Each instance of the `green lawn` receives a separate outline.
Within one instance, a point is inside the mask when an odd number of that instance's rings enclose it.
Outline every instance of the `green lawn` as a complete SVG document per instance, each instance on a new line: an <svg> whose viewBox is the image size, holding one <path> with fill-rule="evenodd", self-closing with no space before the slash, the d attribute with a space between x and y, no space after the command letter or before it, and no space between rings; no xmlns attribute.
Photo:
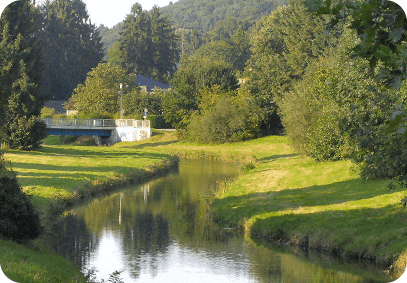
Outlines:
<svg viewBox="0 0 407 283"><path fill-rule="evenodd" d="M4 158L12 162L12 168L17 174L19 182L25 192L33 196L33 202L41 210L47 207L53 199L62 197L67 198L75 191L87 186L110 180L119 180L125 176L168 159L169 155L165 153L150 152L140 148L122 148L117 146L109 147L85 146L57 145L53 144L55 139L52 137L45 140L45 144L39 150L30 152L14 151L8 151Z"/></svg>
<svg viewBox="0 0 407 283"><path fill-rule="evenodd" d="M355 169L350 161L326 162L316 162L304 156L296 155L285 137L267 137L256 141L265 145L266 150L260 150L254 146L253 153L257 157L258 166L218 193L212 205L214 217L217 221L244 229L247 235L267 240L277 241L339 253L345 256L354 256L371 258L382 264L393 262L401 256L398 267L400 272L404 272L407 247L407 213L401 213L399 203L407 191L387 191L388 181L364 181L359 179ZM273 149L270 145L276 145Z"/></svg>

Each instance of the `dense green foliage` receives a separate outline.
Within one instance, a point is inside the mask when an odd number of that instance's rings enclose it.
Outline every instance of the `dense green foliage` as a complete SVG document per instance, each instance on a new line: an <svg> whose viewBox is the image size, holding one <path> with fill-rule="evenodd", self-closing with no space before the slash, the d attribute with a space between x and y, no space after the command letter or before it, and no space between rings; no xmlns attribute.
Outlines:
<svg viewBox="0 0 407 283"><path fill-rule="evenodd" d="M84 84L78 85L70 99L67 106L79 111L79 117L90 118L120 118L120 107L121 103L124 110L124 114L135 111L137 97L141 95L138 85L135 83L136 75L128 74L120 67L121 66L101 63L89 73ZM122 89L119 88L122 83Z"/></svg>
<svg viewBox="0 0 407 283"><path fill-rule="evenodd" d="M16 175L11 171L6 168L5 162L0 153L0 236L12 239L13 240L18 240L31 239L37 237L41 231L41 226L39 216L35 210L30 200L21 190L20 186L18 185Z"/></svg>
<svg viewBox="0 0 407 283"><path fill-rule="evenodd" d="M36 15L33 4L28 0L14 2L5 8L1 16L0 21L0 109L1 125L5 141L11 148L30 149L38 147L41 139L45 137L45 124L38 119L43 104L44 98L41 93L42 81L42 74L44 69L44 65L37 35L35 21Z"/></svg>
<svg viewBox="0 0 407 283"><path fill-rule="evenodd" d="M114 26L110 29L102 24L98 27L102 43L103 43L105 56L103 57L103 61L105 62L110 58L108 54L108 52L113 46L120 38L120 33L123 31L122 26L122 21Z"/></svg>
<svg viewBox="0 0 407 283"><path fill-rule="evenodd" d="M349 28L355 30L362 41L354 47L352 57L360 57L368 59L371 67L375 67L379 62L382 64L381 69L377 76L378 79L383 79L397 89L401 87L401 82L407 78L406 70L407 66L406 38L407 26L407 21L405 13L401 7L393 1L381 0L366 1L343 3L339 2L332 5L332 0L308 0L304 1L309 10L320 14L329 14L334 16L328 26L330 30L341 21L345 20L350 22Z"/></svg>
<svg viewBox="0 0 407 283"><path fill-rule="evenodd" d="M394 2L378 0L365 2L335 3L331 6L331 1L318 1L313 0L304 2L310 11L320 14L330 14L334 16L327 27L329 31L343 21L349 22L348 28L355 31L360 40L353 45L353 50L347 54L352 58L364 58L369 65L364 68L371 71L370 77L386 83L399 92L368 87L365 87L363 91L370 94L369 100L365 101L367 107L360 117L357 129L349 132L355 136L358 149L355 160L361 165L361 176L365 178L386 178L397 177L402 180L407 178L405 165L407 161L406 156L407 149L405 141L406 135L401 135L405 130L405 119L407 112L403 106L406 102L406 88L403 82L407 77L405 72L407 64L406 45L407 20L404 10ZM389 133L400 126L399 133ZM390 116L393 120L389 123Z"/></svg>
<svg viewBox="0 0 407 283"><path fill-rule="evenodd" d="M222 90L217 84L210 88L204 88L200 90L198 100L198 110L193 112L188 125L182 135L183 139L195 142L214 144L230 142L236 142L257 137L259 132L260 116L261 111L255 103L246 95L237 91L227 90Z"/></svg>
<svg viewBox="0 0 407 283"><path fill-rule="evenodd" d="M38 23L39 34L42 44L42 52L46 55L47 67L44 74L45 84L43 90L43 94L48 96L51 100L65 100L70 97L74 88L79 84L84 82L87 73L100 62L104 55L103 50L103 45L97 28L90 21L87 13L86 6L81 0L55 0L44 2L42 6L39 6Z"/></svg>
<svg viewBox="0 0 407 283"><path fill-rule="evenodd" d="M126 113L125 111L126 116L134 117L135 114L138 120L142 118L142 114L145 108L149 109L148 110L148 115L162 115L162 101L164 93L162 89L154 89L154 92L149 92L141 91L135 95L127 95L123 97L123 104L126 108Z"/></svg>
<svg viewBox="0 0 407 283"><path fill-rule="evenodd" d="M176 64L179 60L179 52L177 46L177 38L175 30L167 17L161 15L160 10L155 6L151 12L144 11L140 4L136 3L131 9L131 13L127 16L122 25L123 31L120 35L120 49L122 53L124 67L127 71L146 76L162 82L168 82L172 77L176 70Z"/></svg>
<svg viewBox="0 0 407 283"><path fill-rule="evenodd" d="M265 15L269 14L273 10L280 5L287 4L288 1L280 0L253 1L241 0L218 0L214 1L210 0L180 0L173 4L162 8L161 11L169 17L173 21L176 28L196 29L203 32L207 32L216 26L217 22L228 19L231 22L235 21L238 22L243 21L252 24Z"/></svg>
<svg viewBox="0 0 407 283"><path fill-rule="evenodd" d="M186 127L189 123L190 115L199 108L199 100L198 102L199 91L205 88L210 88L215 85L219 86L219 90L236 90L238 87L238 82L233 68L227 63L220 61L213 61L207 58L191 57L183 61L175 76L171 83L173 87L173 91L167 91L163 98L163 106L165 119L175 127L181 129Z"/></svg>
<svg viewBox="0 0 407 283"><path fill-rule="evenodd" d="M281 104L281 111L286 132L292 139L296 147L308 155L318 160L335 160L362 154L359 151L367 145L361 141L364 137L363 131L372 131L374 126L382 124L389 119L392 106L396 103L399 93L387 89L386 86L376 81L369 69L368 62L361 58L354 60L349 57L349 51L357 40L351 32L347 32L341 38L341 46L332 50L331 54L321 56L319 60L309 66L303 80L295 84L290 92L286 93Z"/></svg>
<svg viewBox="0 0 407 283"><path fill-rule="evenodd" d="M263 122L262 129L267 132L276 132L281 126L279 117L276 115L278 112L278 103L285 93L290 90L295 82L302 79L308 65L315 60L329 48L336 45L338 41L338 32L333 32L329 34L324 34L325 25L329 19L318 16L306 11L306 8L300 4L292 4L288 6L281 6L270 15L258 23L252 35L252 55L247 64L245 75L245 83L243 87L255 98L257 102L267 113L266 118Z"/></svg>

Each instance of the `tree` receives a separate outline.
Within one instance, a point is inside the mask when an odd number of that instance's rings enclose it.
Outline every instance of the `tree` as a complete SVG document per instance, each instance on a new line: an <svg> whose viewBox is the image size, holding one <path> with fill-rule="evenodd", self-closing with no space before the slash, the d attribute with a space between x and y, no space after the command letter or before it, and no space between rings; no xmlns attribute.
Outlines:
<svg viewBox="0 0 407 283"><path fill-rule="evenodd" d="M178 128L184 128L189 122L189 118L192 112L198 109L198 101L199 91L204 88L210 88L215 85L219 86L223 90L236 90L238 87L238 82L234 71L231 65L221 61L213 61L208 58L202 58L194 55L193 57L183 60L180 67L171 83L173 87L173 91L165 94L163 100L164 116L167 122Z"/></svg>
<svg viewBox="0 0 407 283"><path fill-rule="evenodd" d="M116 41L113 45L111 49L108 50L108 56L109 58L107 62L111 64L116 64L120 66L123 66L124 62L123 54L120 48L120 42L118 41Z"/></svg>
<svg viewBox="0 0 407 283"><path fill-rule="evenodd" d="M67 107L72 107L79 111L80 116L88 118L111 118L120 117L120 109L121 101L126 113L135 108L133 104L137 102L137 98L140 94L139 88L135 82L136 76L131 74L126 74L125 70L119 66L115 65L100 63L98 66L88 73L85 83L78 85L68 102ZM122 84L123 88L120 90L119 85Z"/></svg>
<svg viewBox="0 0 407 283"><path fill-rule="evenodd" d="M190 122L186 128L181 134L182 138L190 141L197 142L215 144L230 142L236 142L257 137L259 133L259 128L262 112L249 96L242 92L221 89L217 84L210 88L206 87L200 90L198 110L193 112L190 119Z"/></svg>
<svg viewBox="0 0 407 283"><path fill-rule="evenodd" d="M377 77L378 79L382 79L397 89L401 87L401 82L407 78L406 70L407 68L407 49L406 39L407 21L405 13L401 7L394 2L385 0L378 0L332 4L331 0L308 0L303 2L310 11L320 14L329 14L334 16L327 28L330 30L341 21L345 20L350 22L349 28L354 29L361 40L359 44L354 47L352 58L360 57L365 58L369 61L370 67L374 68L380 61L383 65Z"/></svg>
<svg viewBox="0 0 407 283"><path fill-rule="evenodd" d="M282 6L278 8L270 15L258 23L252 35L252 55L247 64L245 75L245 82L243 86L254 98L261 108L265 109L267 114L262 126L265 132L275 132L281 129L281 123L278 116L278 105L286 92L291 90L293 83L302 79L307 67L328 49L337 45L341 31L340 27L335 31L329 34L324 34L325 26L329 19L307 12L305 7L297 2L286 6Z"/></svg>
<svg viewBox="0 0 407 283"><path fill-rule="evenodd" d="M86 9L86 5L80 0L55 0L51 2L48 0L39 8L38 30L42 41L42 49L46 57L48 65L44 73L45 79L45 83L43 93L53 100L65 100L69 98L74 88L79 84L84 82L87 73L101 61L104 55L103 46L99 32L95 25L91 23Z"/></svg>
<svg viewBox="0 0 407 283"><path fill-rule="evenodd" d="M204 57L214 61L223 61L232 65L235 70L242 72L244 71L246 61L250 58L250 39L246 33L241 29L237 29L236 33L232 35L229 39L220 40L216 41L211 41L200 47L193 56Z"/></svg>
<svg viewBox="0 0 407 283"><path fill-rule="evenodd" d="M155 6L151 12L143 11L141 4L135 3L131 10L131 14L128 15L123 23L123 31L120 38L120 46L124 59L124 68L129 72L140 74L167 83L176 71L176 64L179 60L179 51L177 45L177 37L174 29L166 16L161 16L158 7Z"/></svg>
<svg viewBox="0 0 407 283"><path fill-rule="evenodd" d="M180 28L176 30L176 34L179 38L178 43L178 48L181 55L181 58L186 58L191 56L194 55L197 50L205 43L202 32L201 32L197 30L193 30L181 28Z"/></svg>
<svg viewBox="0 0 407 283"><path fill-rule="evenodd" d="M3 118L1 127L3 127L5 141L12 148L29 149L33 149L39 146L40 142L45 136L46 126L38 117L44 102L44 97L41 93L42 81L42 75L44 66L35 24L36 13L33 4L28 0L24 0L11 3L3 12L0 21L0 78L0 116Z"/></svg>

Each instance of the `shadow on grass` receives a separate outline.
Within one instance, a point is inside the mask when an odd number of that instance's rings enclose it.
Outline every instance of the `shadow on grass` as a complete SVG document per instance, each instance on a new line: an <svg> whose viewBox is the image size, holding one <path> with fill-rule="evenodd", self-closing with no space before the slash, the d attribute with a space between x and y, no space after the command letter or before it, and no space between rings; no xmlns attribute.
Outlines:
<svg viewBox="0 0 407 283"><path fill-rule="evenodd" d="M274 161L278 159L280 159L294 157L298 156L298 154L287 154L285 155L275 155L269 156L262 158L259 159L260 161L265 162Z"/></svg>
<svg viewBox="0 0 407 283"><path fill-rule="evenodd" d="M258 193L215 200L212 205L215 220L233 226L242 226L250 218L249 233L256 238L284 243L289 243L307 248L326 251L338 255L342 255L358 258L369 258L373 259L382 266L388 267L392 260L396 259L399 254L406 251L407 243L407 214L400 212L397 198L389 195L395 192L387 192L385 182L352 180L321 186L315 186L298 189L266 193ZM353 201L359 201L357 206L349 203ZM326 206L330 205L337 205L333 208ZM272 213L278 211L278 215ZM381 199L372 200L376 197Z"/></svg>
<svg viewBox="0 0 407 283"><path fill-rule="evenodd" d="M78 148L58 147L50 147L42 148L37 151L9 151L9 153L26 156L31 156L36 157L40 156L44 157L49 156L53 158L58 156L69 157L85 157L108 158L134 157L155 158L161 158L170 156L164 153L155 153L139 151L135 150L138 148L133 146L134 150L129 149L115 148L108 148L107 150L103 150L103 147L95 147L87 149L83 147Z"/></svg>
<svg viewBox="0 0 407 283"><path fill-rule="evenodd" d="M170 145L176 143L178 143L178 141L168 141L164 142L146 142L142 144L138 145L134 145L130 147L132 148L137 149L143 149L148 147L152 148L162 146Z"/></svg>
<svg viewBox="0 0 407 283"><path fill-rule="evenodd" d="M309 250L328 252L338 257L359 258L371 260L383 267L388 268L399 255L406 251L407 239L406 215L402 214L393 204L378 208L363 208L351 210L340 210L301 214L288 214L268 217L264 219L256 219L251 228L251 235L259 239L268 240L297 245Z"/></svg>
<svg viewBox="0 0 407 283"><path fill-rule="evenodd" d="M240 196L233 196L222 199L215 199L213 203L214 209L218 211L222 214L231 211L231 221L239 223L246 218L250 218L256 215L269 212L283 211L289 209L297 209L301 207L319 206L339 204L343 204L347 202L373 198L379 195L391 194L394 192L388 192L385 185L383 183L372 181L364 181L356 179L325 185L294 189L288 189L276 192L256 193Z"/></svg>

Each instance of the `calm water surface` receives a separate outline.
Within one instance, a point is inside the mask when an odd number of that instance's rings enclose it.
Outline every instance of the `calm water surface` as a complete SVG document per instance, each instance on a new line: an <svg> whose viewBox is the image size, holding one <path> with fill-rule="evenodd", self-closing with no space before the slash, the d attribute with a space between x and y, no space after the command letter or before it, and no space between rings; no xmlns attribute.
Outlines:
<svg viewBox="0 0 407 283"><path fill-rule="evenodd" d="M113 271L121 271L121 277L124 282L223 282L350 282L391 282L380 271L375 268L362 263L339 263L328 256L288 252L261 246L244 239L234 231L214 225L208 218L205 199L213 194L218 182L224 181L237 172L237 164L208 161L181 160L178 171L140 186L123 190L110 196L93 201L89 204L74 210L53 227L53 236L48 240L55 251L81 266L84 272L90 269L97 269L97 278L107 280Z"/></svg>

